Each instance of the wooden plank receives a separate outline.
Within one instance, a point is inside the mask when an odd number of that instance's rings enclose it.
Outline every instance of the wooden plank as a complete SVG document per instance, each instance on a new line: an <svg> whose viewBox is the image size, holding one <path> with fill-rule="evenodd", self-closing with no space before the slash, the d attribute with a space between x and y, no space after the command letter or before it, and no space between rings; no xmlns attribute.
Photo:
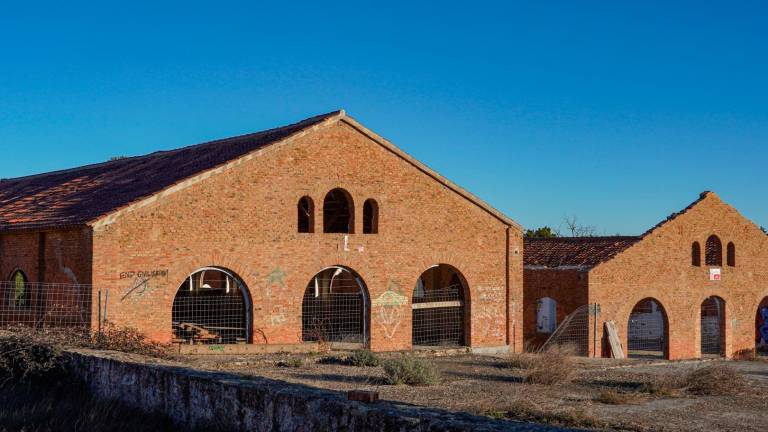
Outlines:
<svg viewBox="0 0 768 432"><path fill-rule="evenodd" d="M608 339L609 345L611 349L611 354L613 358L620 359L624 359L625 357L623 349L616 325L614 321L608 321L604 323L608 335Z"/></svg>
<svg viewBox="0 0 768 432"><path fill-rule="evenodd" d="M462 301L457 300L455 301L444 301L434 302L416 303L412 303L412 309L427 309L431 308L454 307L462 307Z"/></svg>

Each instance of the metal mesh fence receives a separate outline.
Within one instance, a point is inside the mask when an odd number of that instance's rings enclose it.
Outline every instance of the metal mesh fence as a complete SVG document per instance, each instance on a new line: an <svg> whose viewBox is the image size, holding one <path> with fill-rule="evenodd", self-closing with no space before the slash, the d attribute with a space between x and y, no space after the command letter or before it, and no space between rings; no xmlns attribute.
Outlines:
<svg viewBox="0 0 768 432"><path fill-rule="evenodd" d="M463 287L459 284L453 284L443 288L418 290L414 296L412 305L413 319L412 335L413 345L432 346L459 346L464 345L464 305L462 297Z"/></svg>
<svg viewBox="0 0 768 432"><path fill-rule="evenodd" d="M647 299L637 304L630 315L628 323L628 357L654 357L663 358L665 354L665 349L667 344L664 313L662 308L655 300Z"/></svg>
<svg viewBox="0 0 768 432"><path fill-rule="evenodd" d="M197 272L189 277L178 289L172 308L172 324L173 338L171 342L189 344L241 344L249 342L249 323L250 309L243 285L233 276L219 269L211 268Z"/></svg>
<svg viewBox="0 0 768 432"><path fill-rule="evenodd" d="M723 353L722 336L722 332L724 325L724 303L718 298L714 297L710 297L703 302L701 306L701 351L702 355L720 355Z"/></svg>
<svg viewBox="0 0 768 432"><path fill-rule="evenodd" d="M366 344L366 317L367 303L364 288L354 275L344 269L329 269L320 273L310 281L305 291L302 306L302 340L309 341L355 343Z"/></svg>
<svg viewBox="0 0 768 432"><path fill-rule="evenodd" d="M589 333L594 324L590 319L590 310L594 307L590 305L583 305L567 316L552 334L548 340L538 349L538 352L542 352L553 346L569 347L574 350L574 355L585 356L589 356Z"/></svg>
<svg viewBox="0 0 768 432"><path fill-rule="evenodd" d="M0 326L6 327L19 325L35 327L75 327L86 328L90 326L93 312L94 295L98 295L90 285L22 282L12 281L0 281Z"/></svg>

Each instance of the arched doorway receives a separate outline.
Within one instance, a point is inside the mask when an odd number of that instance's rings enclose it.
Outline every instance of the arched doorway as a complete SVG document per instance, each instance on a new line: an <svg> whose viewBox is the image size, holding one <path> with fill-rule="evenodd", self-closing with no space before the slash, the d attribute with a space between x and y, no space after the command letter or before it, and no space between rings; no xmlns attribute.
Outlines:
<svg viewBox="0 0 768 432"><path fill-rule="evenodd" d="M668 358L669 337L668 320L666 312L661 304L656 299L648 298L637 303L630 314L628 322L628 356L636 358Z"/></svg>
<svg viewBox="0 0 768 432"><path fill-rule="evenodd" d="M761 355L768 356L768 297L765 297L761 302L758 307L756 315L755 327L756 329L756 352Z"/></svg>
<svg viewBox="0 0 768 432"><path fill-rule="evenodd" d="M198 270L188 276L178 289L172 306L172 320L173 342L192 344L239 344L251 342L252 310L250 294L247 288L240 278L228 270L216 267L206 267Z"/></svg>
<svg viewBox="0 0 768 432"><path fill-rule="evenodd" d="M468 289L465 279L454 267L444 264L439 264L425 270L417 280L412 299L412 345L417 346L463 346L467 344L468 322L466 303Z"/></svg>
<svg viewBox="0 0 768 432"><path fill-rule="evenodd" d="M716 296L712 296L702 302L701 307L701 318L700 322L701 334L701 352L702 356L721 356L725 354L725 304L724 300Z"/></svg>
<svg viewBox="0 0 768 432"><path fill-rule="evenodd" d="M536 329L538 333L549 334L553 333L557 327L557 301L549 297L545 297L538 300L536 304Z"/></svg>
<svg viewBox="0 0 768 432"><path fill-rule="evenodd" d="M302 305L302 341L334 342L366 345L368 341L370 304L367 289L362 279L353 271L344 267L334 266L325 269L316 274L309 282L305 290Z"/></svg>

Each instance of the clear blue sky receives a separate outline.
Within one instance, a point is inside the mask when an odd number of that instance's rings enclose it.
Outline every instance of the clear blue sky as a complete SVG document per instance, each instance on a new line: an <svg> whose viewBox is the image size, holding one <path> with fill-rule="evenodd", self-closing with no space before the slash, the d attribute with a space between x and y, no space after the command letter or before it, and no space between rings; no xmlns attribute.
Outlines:
<svg viewBox="0 0 768 432"><path fill-rule="evenodd" d="M702 190L713 190L757 223L768 226L768 173L768 6L755 2L557 2L434 2L433 7L411 2L307 2L141 2L27 2L4 5L0 18L0 177L12 177L101 161L116 155L136 155L272 127L339 107L422 161L528 227L560 224L563 215L574 215L603 234L637 234L693 201Z"/></svg>

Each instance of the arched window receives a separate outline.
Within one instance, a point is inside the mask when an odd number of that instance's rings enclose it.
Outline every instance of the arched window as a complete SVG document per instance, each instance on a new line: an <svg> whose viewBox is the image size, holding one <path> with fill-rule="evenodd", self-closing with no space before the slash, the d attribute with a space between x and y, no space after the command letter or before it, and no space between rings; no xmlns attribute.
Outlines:
<svg viewBox="0 0 768 432"><path fill-rule="evenodd" d="M309 196L304 196L299 201L297 205L298 222L297 225L299 233L314 233L314 205L312 200Z"/></svg>
<svg viewBox="0 0 768 432"><path fill-rule="evenodd" d="M354 205L351 195L343 189L337 188L327 193L323 205L323 220L325 233L354 233Z"/></svg>
<svg viewBox="0 0 768 432"><path fill-rule="evenodd" d="M536 313L537 333L553 333L557 326L557 303L554 299L547 297L538 300Z"/></svg>
<svg viewBox="0 0 768 432"><path fill-rule="evenodd" d="M712 235L706 240L705 257L705 264L709 266L722 266L722 245L720 240L716 235Z"/></svg>
<svg viewBox="0 0 768 432"><path fill-rule="evenodd" d="M729 242L727 246L727 265L732 267L736 266L736 253L735 246L733 242Z"/></svg>
<svg viewBox="0 0 768 432"><path fill-rule="evenodd" d="M374 234L378 233L378 215L379 211L377 202L373 199L367 199L364 204L363 211L363 234Z"/></svg>
<svg viewBox="0 0 768 432"><path fill-rule="evenodd" d="M701 250L699 242L694 242L692 245L691 249L692 257L691 256L692 261L691 261L693 266L697 266L697 267L701 266Z"/></svg>
<svg viewBox="0 0 768 432"><path fill-rule="evenodd" d="M15 270L12 274L10 279L11 281L10 300L12 305L16 307L27 307L31 305L30 296L30 291L28 285L28 280L25 274L20 270Z"/></svg>

